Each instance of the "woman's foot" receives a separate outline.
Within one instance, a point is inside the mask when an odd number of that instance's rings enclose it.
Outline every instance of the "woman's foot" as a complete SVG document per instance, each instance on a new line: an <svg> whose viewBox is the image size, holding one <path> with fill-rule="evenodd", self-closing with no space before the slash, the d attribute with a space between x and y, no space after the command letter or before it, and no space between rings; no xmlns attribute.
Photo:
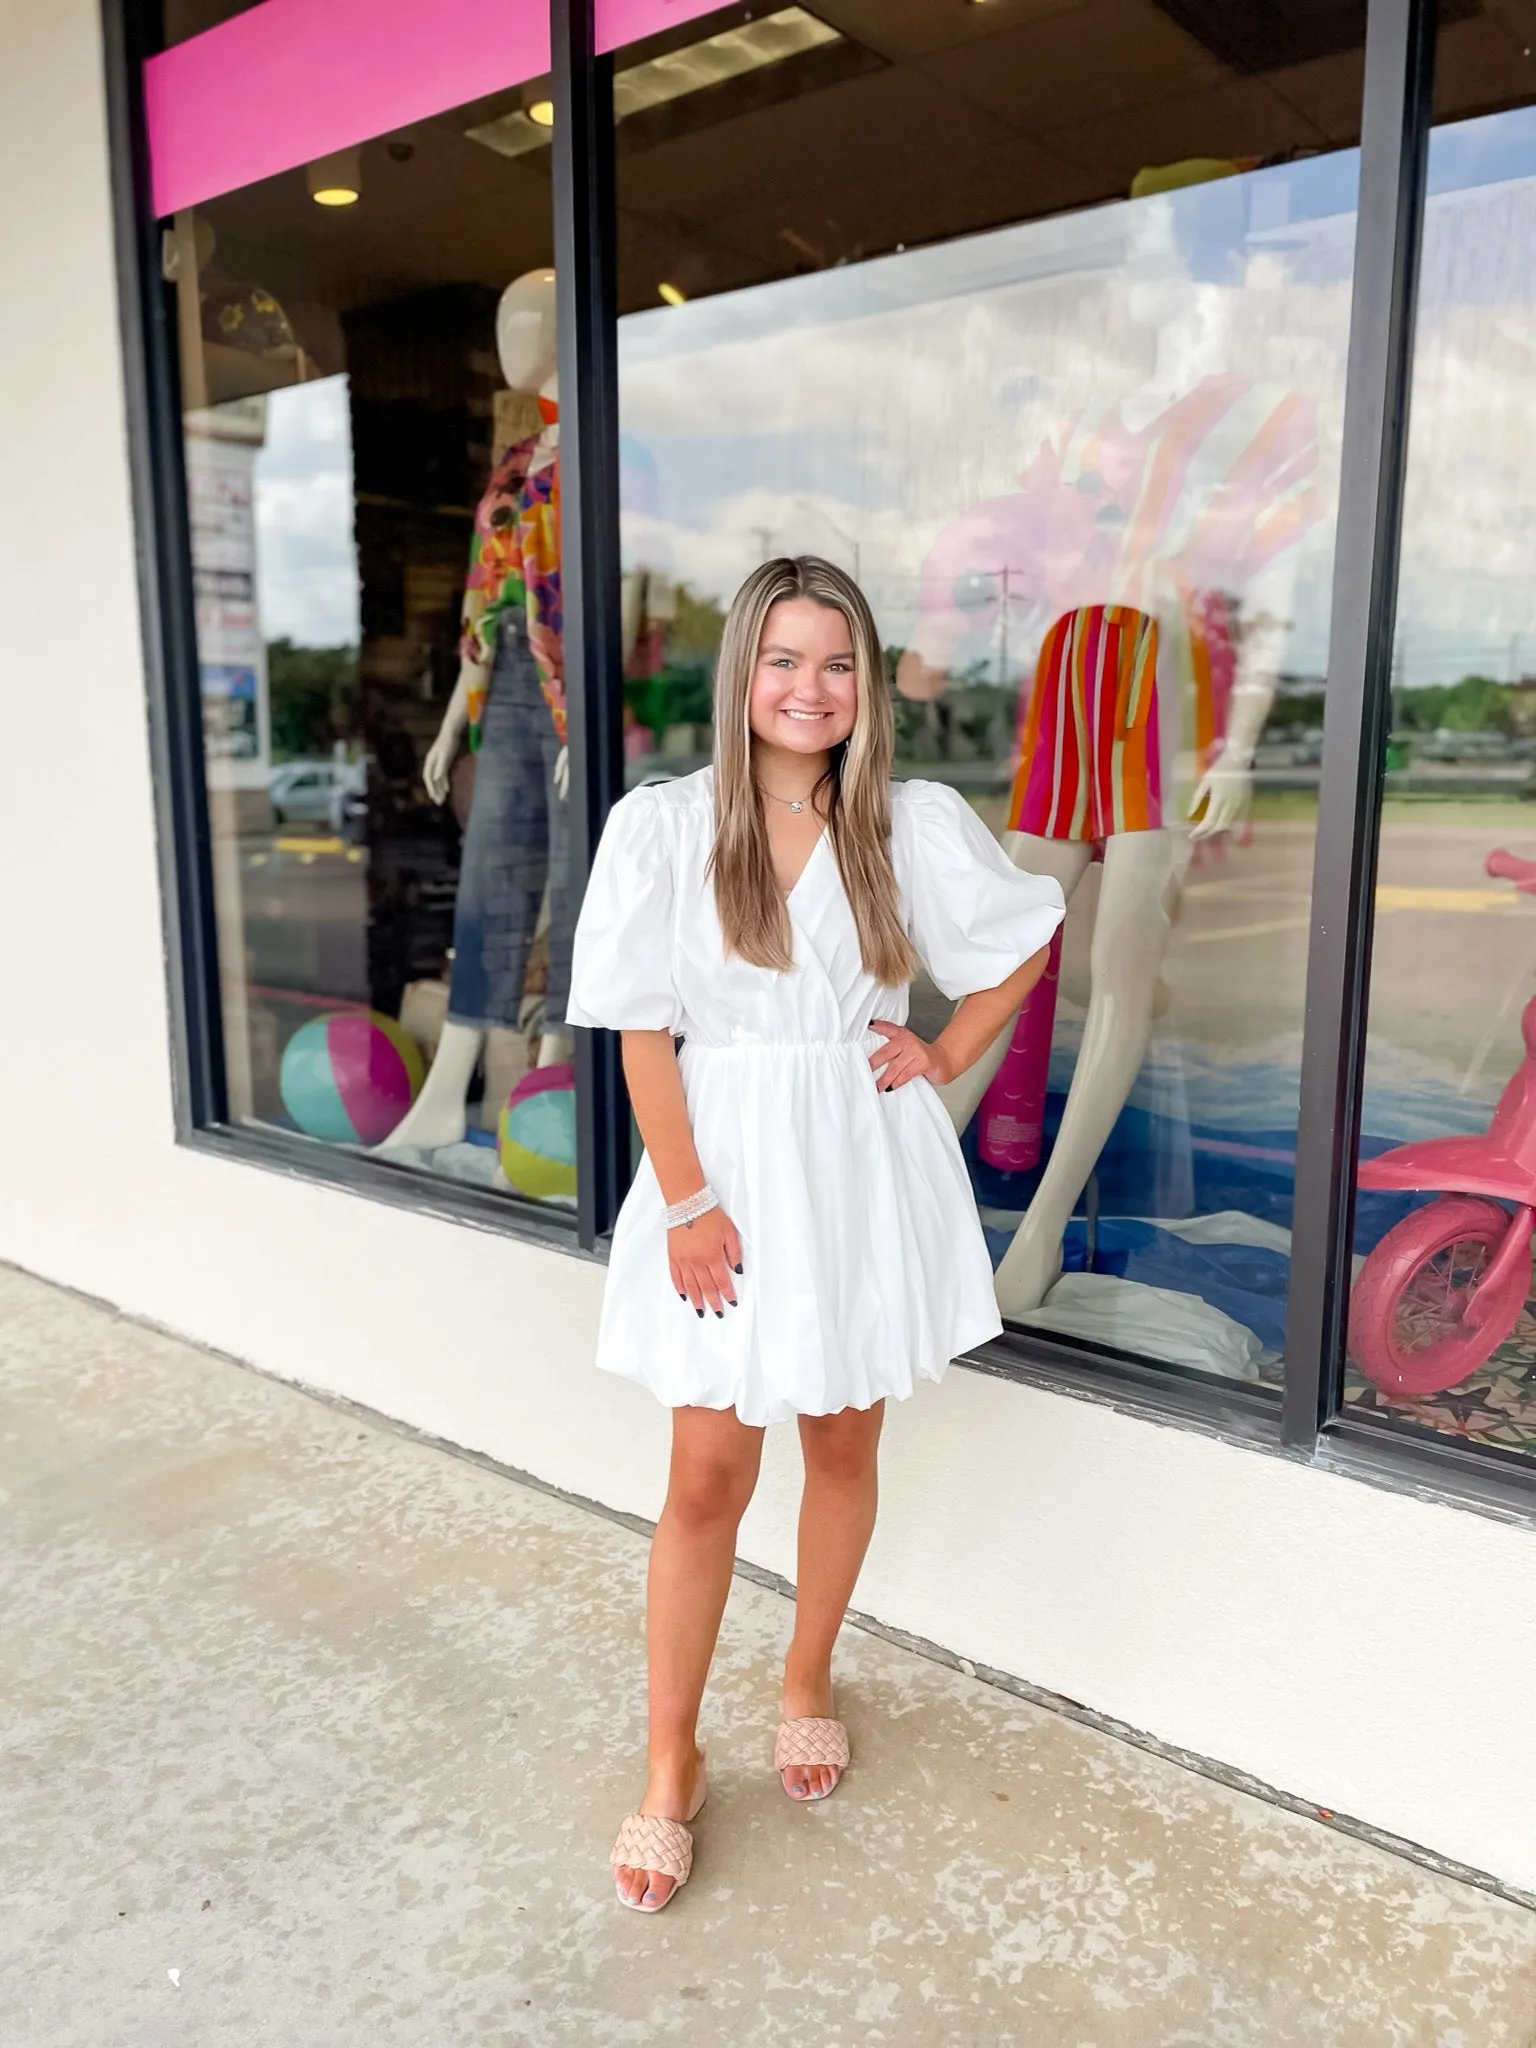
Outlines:
<svg viewBox="0 0 1536 2048"><path fill-rule="evenodd" d="M797 1670L792 1660L787 1660L784 1679L782 1716L786 1723L803 1719L830 1720L834 1712L830 1671L804 1672ZM785 1791L792 1799L813 1800L826 1797L836 1786L841 1776L841 1767L830 1764L789 1764L780 1773Z"/></svg>
<svg viewBox="0 0 1536 2048"><path fill-rule="evenodd" d="M661 1817L681 1823L690 1823L700 1808L704 1783L704 1752L695 1748L690 1755L676 1762L653 1762L645 1793L637 1810L641 1815ZM666 1873L616 1864L613 1871L619 1895L632 1905L654 1911L666 1903L678 1881Z"/></svg>

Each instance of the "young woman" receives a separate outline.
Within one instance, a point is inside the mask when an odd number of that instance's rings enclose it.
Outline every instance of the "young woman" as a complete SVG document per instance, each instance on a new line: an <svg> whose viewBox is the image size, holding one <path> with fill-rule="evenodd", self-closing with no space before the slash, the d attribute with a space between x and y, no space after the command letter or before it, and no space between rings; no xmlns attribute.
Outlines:
<svg viewBox="0 0 1536 2048"><path fill-rule="evenodd" d="M774 1764L791 1799L824 1798L848 1762L847 1732L834 1716L831 1653L874 1526L882 1403L942 1374L950 1358L1000 1332L988 1259L955 1132L933 1087L963 1072L993 1040L1038 977L1064 906L1058 884L1015 870L959 794L936 782L892 782L892 715L880 641L863 593L831 564L805 557L767 562L747 579L727 614L717 670L714 767L633 793L614 806L595 859L576 935L571 1024L616 1029L645 1155L614 1230L597 1363L648 1387L674 1412L670 1481L649 1561L649 1783L611 1853L622 1903L658 1911L691 1872L690 1823L705 1798L696 1722L732 1574L738 1524L755 1486L766 1424L797 1418L805 1463L795 1608ZM922 966L958 1008L932 1044L906 1029L907 986Z"/></svg>

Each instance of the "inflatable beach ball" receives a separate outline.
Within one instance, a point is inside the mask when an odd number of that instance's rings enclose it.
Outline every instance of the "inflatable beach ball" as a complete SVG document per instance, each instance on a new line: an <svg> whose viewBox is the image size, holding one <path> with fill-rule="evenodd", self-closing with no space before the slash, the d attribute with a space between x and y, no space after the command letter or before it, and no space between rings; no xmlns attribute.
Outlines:
<svg viewBox="0 0 1536 2048"><path fill-rule="evenodd" d="M574 1071L569 1064L556 1064L530 1071L511 1091L499 1119L499 1154L503 1173L516 1190L535 1199L574 1198L576 1190L576 1132Z"/></svg>
<svg viewBox="0 0 1536 2048"><path fill-rule="evenodd" d="M403 1118L421 1087L425 1069L419 1048L397 1021L375 1012L336 1012L314 1018L298 1030L285 1047L280 1072L280 1093L289 1117L307 1135L330 1143L372 1146L382 1142Z"/></svg>

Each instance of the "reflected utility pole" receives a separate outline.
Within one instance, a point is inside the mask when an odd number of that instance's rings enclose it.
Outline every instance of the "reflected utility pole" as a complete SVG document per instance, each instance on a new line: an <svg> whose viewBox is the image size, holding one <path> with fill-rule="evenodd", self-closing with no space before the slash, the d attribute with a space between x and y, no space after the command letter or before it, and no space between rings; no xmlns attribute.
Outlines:
<svg viewBox="0 0 1536 2048"><path fill-rule="evenodd" d="M796 501L799 505L814 513L828 529L850 550L852 557L852 572L855 583L862 585L861 561L862 557L861 544L857 538L847 532L818 505L807 497L802 496Z"/></svg>

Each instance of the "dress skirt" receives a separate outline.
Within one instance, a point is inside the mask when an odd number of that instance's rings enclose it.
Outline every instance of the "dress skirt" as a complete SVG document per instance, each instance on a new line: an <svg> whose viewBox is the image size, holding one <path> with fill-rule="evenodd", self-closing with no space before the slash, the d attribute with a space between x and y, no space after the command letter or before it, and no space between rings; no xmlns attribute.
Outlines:
<svg viewBox="0 0 1536 2048"><path fill-rule="evenodd" d="M643 1383L666 1404L730 1408L752 1426L908 1397L920 1381L937 1381L952 1357L1000 1333L990 1266L957 1140L939 1097L924 1080L883 1095L867 1061L881 1041L873 1034L857 1042L682 1047L680 1062L695 1141L704 1170L741 1236L743 1273L735 1281L739 1306L701 1318L670 1284L661 1193L645 1160L614 1233L597 1359L599 1367Z"/></svg>

